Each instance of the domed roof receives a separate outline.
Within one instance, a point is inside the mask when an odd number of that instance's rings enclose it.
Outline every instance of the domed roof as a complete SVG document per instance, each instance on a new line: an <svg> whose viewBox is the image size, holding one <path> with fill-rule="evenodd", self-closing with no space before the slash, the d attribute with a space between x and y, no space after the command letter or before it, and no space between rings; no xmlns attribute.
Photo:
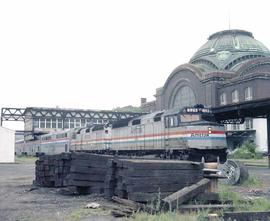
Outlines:
<svg viewBox="0 0 270 221"><path fill-rule="evenodd" d="M260 42L253 38L253 33L242 30L225 30L213 34L209 37L207 42L194 54L189 63L195 64L205 71L222 70L233 70L238 69L240 64L247 60L259 57L269 57L270 53L268 49Z"/></svg>

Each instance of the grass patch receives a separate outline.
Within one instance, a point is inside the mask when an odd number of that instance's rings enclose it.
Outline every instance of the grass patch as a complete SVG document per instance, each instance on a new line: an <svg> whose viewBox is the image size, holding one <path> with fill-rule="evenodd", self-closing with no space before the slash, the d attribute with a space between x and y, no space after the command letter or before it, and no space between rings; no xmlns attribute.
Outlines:
<svg viewBox="0 0 270 221"><path fill-rule="evenodd" d="M270 202L268 199L261 197L260 198L248 199L245 198L239 193L232 191L229 186L224 185L220 185L219 188L219 192L221 200L225 203L227 200L232 201L233 206L235 207L235 211L247 211L254 212L265 211L269 211L270 209ZM253 186L259 182L255 179L251 178L251 180L247 182L247 185L253 185Z"/></svg>
<svg viewBox="0 0 270 221"><path fill-rule="evenodd" d="M269 211L270 209L270 201L264 198L258 198L253 200L252 199L252 204L249 204L249 205L247 209L247 211Z"/></svg>
<svg viewBox="0 0 270 221"><path fill-rule="evenodd" d="M219 193L220 198L222 202L227 203L228 201L232 201L232 203L234 206L238 206L239 205L243 202L245 201L244 197L242 196L238 193L231 190L228 186L224 184L220 184L219 187L218 193Z"/></svg>
<svg viewBox="0 0 270 221"><path fill-rule="evenodd" d="M16 156L15 158L15 162L18 163L31 163L35 162L38 158L34 156L28 156L22 155L24 156Z"/></svg>
<svg viewBox="0 0 270 221"><path fill-rule="evenodd" d="M240 148L242 147L238 148L232 153L228 155L228 158L231 159L263 159L263 153L259 152L252 153L250 152L246 149L242 149Z"/></svg>
<svg viewBox="0 0 270 221"><path fill-rule="evenodd" d="M244 181L241 185L241 186L249 188L261 188L263 186L262 183L257 177L253 176L249 176L247 180Z"/></svg>
<svg viewBox="0 0 270 221"><path fill-rule="evenodd" d="M268 167L268 159L265 157L261 159L235 159L238 161L243 163L244 165L249 166L255 166L264 167Z"/></svg>
<svg viewBox="0 0 270 221"><path fill-rule="evenodd" d="M169 212L167 213L162 213L158 214L150 215L146 213L139 213L135 214L133 218L126 219L126 220L141 221L201 221L205 220L204 217L204 216L208 214L204 213L197 213L185 214L181 214L177 212Z"/></svg>
<svg viewBox="0 0 270 221"><path fill-rule="evenodd" d="M228 157L234 159L262 159L263 157L263 153L259 152L256 150L257 148L255 143L253 142L247 141L249 142L246 142L242 145L234 150Z"/></svg>
<svg viewBox="0 0 270 221"><path fill-rule="evenodd" d="M74 211L70 214L70 218L75 221L79 220L84 217L91 214L89 211L90 210L82 209L78 209Z"/></svg>
<svg viewBox="0 0 270 221"><path fill-rule="evenodd" d="M78 221L82 219L83 218L87 218L88 216L95 215L95 216L108 215L110 214L110 211L107 210L107 211L102 208L92 209L90 209L80 208L75 210L68 216L71 218L66 220Z"/></svg>
<svg viewBox="0 0 270 221"><path fill-rule="evenodd" d="M248 199L239 193L232 190L233 187L220 183L218 192L220 196L221 201L226 205L229 201L235 207L234 211L238 212L243 211L257 212L264 211L270 211L270 201L265 198L261 197L261 198ZM175 211L171 212L163 213L152 214L152 215L145 213L135 213L132 218L127 218L124 220L133 221L204 221L207 216L208 212L209 211L205 210L197 213L196 212L183 214ZM261 182L255 177L251 177L241 185L243 186L250 187L261 187ZM218 214L223 214L223 212L229 211L227 208L222 211L218 212Z"/></svg>
<svg viewBox="0 0 270 221"><path fill-rule="evenodd" d="M219 193L222 203L227 204L229 200L235 208L234 211L238 212L243 211L257 212L264 211L270 211L270 201L265 198L261 198L247 199L243 197L240 193L235 192L230 188L233 188L224 184L219 184ZM197 212L183 214L175 211L171 212L163 213L152 214L152 215L145 213L137 213L131 218L127 218L124 220L131 221L204 221L208 214L208 210ZM259 181L256 178L252 177L247 181L246 185L254 186L259 185ZM222 214L229 209L225 209L222 211L218 212L218 214Z"/></svg>

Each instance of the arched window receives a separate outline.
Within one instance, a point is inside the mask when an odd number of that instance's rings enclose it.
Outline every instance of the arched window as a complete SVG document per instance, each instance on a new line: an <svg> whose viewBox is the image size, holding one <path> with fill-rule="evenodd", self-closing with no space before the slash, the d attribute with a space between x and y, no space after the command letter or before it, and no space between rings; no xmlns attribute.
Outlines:
<svg viewBox="0 0 270 221"><path fill-rule="evenodd" d="M252 88L251 87L247 87L246 89L245 87L245 100L247 101L248 100L252 100Z"/></svg>
<svg viewBox="0 0 270 221"><path fill-rule="evenodd" d="M195 95L192 89L188 86L182 86L177 92L175 96L173 101L172 108L182 108L186 106L194 106L196 104L196 100Z"/></svg>
<svg viewBox="0 0 270 221"><path fill-rule="evenodd" d="M238 90L234 90L232 93L232 103L236 103L239 102L239 91Z"/></svg>

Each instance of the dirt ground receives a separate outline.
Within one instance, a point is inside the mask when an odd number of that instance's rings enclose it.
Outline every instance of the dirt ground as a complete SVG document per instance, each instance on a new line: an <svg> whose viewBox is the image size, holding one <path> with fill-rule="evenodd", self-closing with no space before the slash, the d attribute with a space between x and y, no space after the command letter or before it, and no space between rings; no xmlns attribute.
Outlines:
<svg viewBox="0 0 270 221"><path fill-rule="evenodd" d="M117 220L110 215L110 210L117 206L101 198L93 196L85 195L84 196L72 195L66 192L62 189L50 188L38 188L36 189L31 185L34 178L34 163L35 159L19 159L17 163L13 164L0 164L0 221L91 221L112 221ZM94 209L86 209L83 207L92 202L96 202L100 204L102 208Z"/></svg>
<svg viewBox="0 0 270 221"><path fill-rule="evenodd" d="M34 163L35 159L29 159L17 159L16 164L0 164L0 221L91 221L113 221L117 220L110 215L110 210L119 206L99 197L86 195L82 196L69 194L64 189L48 188L35 188L31 185L34 178ZM270 199L270 170L266 168L254 167L249 167L250 175L260 181L263 184L258 188L237 186L231 188L247 197L265 196ZM102 207L98 209L84 209L85 205L92 202L98 202Z"/></svg>
<svg viewBox="0 0 270 221"><path fill-rule="evenodd" d="M252 166L248 166L249 173L250 177L258 181L255 185L245 186L246 185L240 186L236 185L231 187L231 190L235 191L248 198L265 197L270 200L270 169L269 169L265 167Z"/></svg>

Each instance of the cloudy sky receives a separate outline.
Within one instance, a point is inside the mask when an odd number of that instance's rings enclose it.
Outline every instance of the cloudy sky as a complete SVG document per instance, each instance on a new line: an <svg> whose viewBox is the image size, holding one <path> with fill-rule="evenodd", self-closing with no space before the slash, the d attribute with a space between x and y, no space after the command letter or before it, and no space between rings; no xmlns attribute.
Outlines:
<svg viewBox="0 0 270 221"><path fill-rule="evenodd" d="M24 107L28 106L97 109L109 109L129 105L139 106L141 97L145 97L149 100L154 100L155 88L163 86L166 79L175 67L188 61L200 46L205 43L209 35L215 32L229 28L229 22L231 29L243 29L253 32L255 38L270 48L270 33L268 24L270 20L270 4L268 0L252 1L185 0L180 1L166 0L120 0L72 1L66 0L26 1L8 1L0 0L0 7L0 107Z"/></svg>

